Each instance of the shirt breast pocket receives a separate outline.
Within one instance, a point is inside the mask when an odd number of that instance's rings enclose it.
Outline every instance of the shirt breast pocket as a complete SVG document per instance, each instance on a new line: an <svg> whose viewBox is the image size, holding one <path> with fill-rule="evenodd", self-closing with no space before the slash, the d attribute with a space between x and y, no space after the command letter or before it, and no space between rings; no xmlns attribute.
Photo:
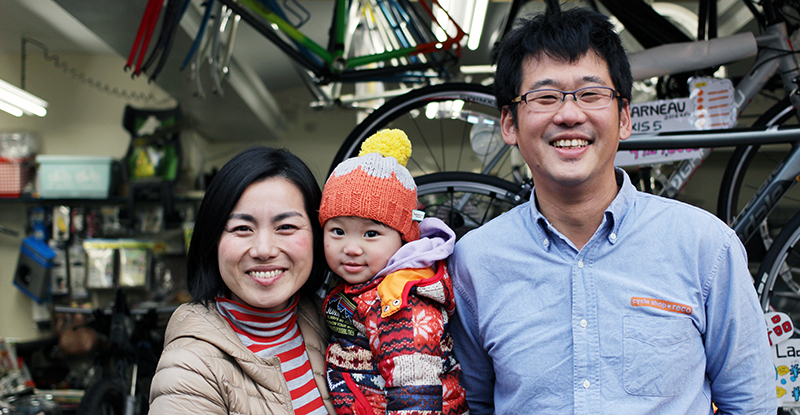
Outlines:
<svg viewBox="0 0 800 415"><path fill-rule="evenodd" d="M624 316L623 325L623 381L625 389L630 395L645 396L675 396L681 393L689 374L696 369L698 365L704 365L704 351L699 333L690 318L660 316Z"/></svg>

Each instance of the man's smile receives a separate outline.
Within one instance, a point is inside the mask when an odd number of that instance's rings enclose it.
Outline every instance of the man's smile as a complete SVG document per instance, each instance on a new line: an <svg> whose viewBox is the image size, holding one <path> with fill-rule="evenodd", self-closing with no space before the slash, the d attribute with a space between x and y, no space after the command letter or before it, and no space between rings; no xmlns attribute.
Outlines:
<svg viewBox="0 0 800 415"><path fill-rule="evenodd" d="M557 140L551 143L552 146L559 148L576 148L588 146L591 143L587 140L579 139L560 139L562 140Z"/></svg>

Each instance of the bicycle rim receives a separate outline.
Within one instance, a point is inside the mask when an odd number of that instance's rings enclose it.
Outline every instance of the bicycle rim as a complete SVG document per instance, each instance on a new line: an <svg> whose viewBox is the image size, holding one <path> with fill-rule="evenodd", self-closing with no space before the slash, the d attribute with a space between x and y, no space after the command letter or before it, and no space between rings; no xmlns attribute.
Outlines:
<svg viewBox="0 0 800 415"><path fill-rule="evenodd" d="M793 321L800 321L800 244L800 213L798 213L783 229L774 242L772 247L768 252L757 274L757 288L762 308L765 312L772 311L780 311L789 315ZM800 334L795 327L795 335Z"/></svg>
<svg viewBox="0 0 800 415"><path fill-rule="evenodd" d="M718 217L727 223L732 224L736 216L756 193L785 155L791 148L791 144L777 144L773 145L750 145L737 147L728 161L720 188L717 210ZM762 225L760 234L754 235L746 244L751 265L756 267L763 258L769 246L782 228L800 206L800 202L793 191L784 196L770 215L767 222ZM794 121L794 112L788 98L784 98L769 109L755 122L753 126L769 126L785 124Z"/></svg>
<svg viewBox="0 0 800 415"><path fill-rule="evenodd" d="M478 227L518 205L527 201L529 197L529 189L498 178L479 174L462 172L443 172L416 177L418 200L418 209L425 212L425 217L436 217L442 220L455 231L457 238Z"/></svg>
<svg viewBox="0 0 800 415"><path fill-rule="evenodd" d="M440 172L456 171L486 174L508 180L520 182L529 176L527 168L517 149L503 143L500 126L500 112L496 107L492 88L478 84L458 83L447 83L420 88L394 98L376 110L361 122L346 139L333 161L331 171L343 160L357 155L364 140L381 129L394 128L403 130L412 142L412 154L406 166L414 177ZM492 168L486 167L496 161Z"/></svg>

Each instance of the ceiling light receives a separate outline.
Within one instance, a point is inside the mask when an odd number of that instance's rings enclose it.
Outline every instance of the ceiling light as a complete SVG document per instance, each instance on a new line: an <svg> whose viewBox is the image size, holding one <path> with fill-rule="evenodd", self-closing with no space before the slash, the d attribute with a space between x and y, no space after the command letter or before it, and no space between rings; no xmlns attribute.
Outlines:
<svg viewBox="0 0 800 415"><path fill-rule="evenodd" d="M15 116L20 117L23 113L29 115L35 115L42 117L46 115L47 102L27 92L4 81L0 80L0 110L7 112Z"/></svg>
<svg viewBox="0 0 800 415"><path fill-rule="evenodd" d="M476 50L479 46L489 1L490 0L477 0L475 3L472 15L472 20L467 45L469 50Z"/></svg>
<svg viewBox="0 0 800 415"><path fill-rule="evenodd" d="M0 100L0 110L8 113L16 117L20 117L24 114L22 110L14 106L7 104L3 101Z"/></svg>

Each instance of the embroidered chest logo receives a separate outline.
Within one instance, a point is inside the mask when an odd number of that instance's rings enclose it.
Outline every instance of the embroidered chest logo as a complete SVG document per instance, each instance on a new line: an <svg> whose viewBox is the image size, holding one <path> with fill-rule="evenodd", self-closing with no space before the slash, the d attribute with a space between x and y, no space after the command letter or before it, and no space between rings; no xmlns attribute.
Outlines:
<svg viewBox="0 0 800 415"><path fill-rule="evenodd" d="M343 336L356 336L357 332L352 323L353 314L356 306L354 302L343 293L339 293L331 298L326 305L325 310L325 315L329 328L334 332Z"/></svg>
<svg viewBox="0 0 800 415"><path fill-rule="evenodd" d="M637 297L631 297L631 305L635 307L650 307L681 314L691 315L693 310L691 306L673 302L651 298Z"/></svg>

